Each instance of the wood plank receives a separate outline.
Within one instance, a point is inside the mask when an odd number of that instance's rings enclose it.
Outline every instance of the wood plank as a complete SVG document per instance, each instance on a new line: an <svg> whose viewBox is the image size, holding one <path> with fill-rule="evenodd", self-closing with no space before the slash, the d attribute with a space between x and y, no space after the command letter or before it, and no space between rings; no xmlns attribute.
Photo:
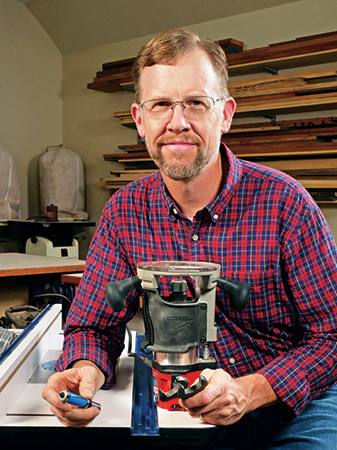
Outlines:
<svg viewBox="0 0 337 450"><path fill-rule="evenodd" d="M119 60L106 63L102 64L103 70L110 70L116 68L128 66L132 66L135 59L134 57L126 59L120 60Z"/></svg>
<svg viewBox="0 0 337 450"><path fill-rule="evenodd" d="M83 274L81 273L72 273L68 274L65 274L61 276L61 281L67 283L77 285L79 285L80 282Z"/></svg>
<svg viewBox="0 0 337 450"><path fill-rule="evenodd" d="M233 81L228 82L228 89L231 95L237 98L277 93L294 92L306 92L322 90L331 90L337 87L337 79L336 75L337 71L337 67L329 69L323 69L312 71L297 72L288 74Z"/></svg>
<svg viewBox="0 0 337 450"><path fill-rule="evenodd" d="M242 41L231 38L226 38L228 39L224 39L217 41L222 48L225 52L226 54L240 52L243 50L244 44Z"/></svg>
<svg viewBox="0 0 337 450"><path fill-rule="evenodd" d="M331 37L334 38L336 37L336 32L325 32L327 33L313 35L298 37L294 40L283 41L280 43L275 43L269 44L270 47L275 46L282 46L287 45L294 42L298 42L311 40L316 39L325 40L329 40Z"/></svg>
<svg viewBox="0 0 337 450"><path fill-rule="evenodd" d="M271 135L263 134L262 133L255 136L246 136L242 134L238 136L234 135L228 135L223 136L223 141L224 139L229 146L240 144L239 145L255 144L256 145L263 143L267 143L273 145L275 142L275 136L273 132ZM282 133L277 135L278 142L287 142L289 143L299 141L316 141L317 139L315 135L305 134L301 133L301 134Z"/></svg>
<svg viewBox="0 0 337 450"><path fill-rule="evenodd" d="M134 152L136 153L129 152L128 154L122 153L108 154L104 154L103 156L106 161L118 161L123 158L124 160L128 160L132 161L134 158L138 158L140 157L142 158L150 155L148 153L147 151L145 152Z"/></svg>
<svg viewBox="0 0 337 450"><path fill-rule="evenodd" d="M324 171L332 170L337 171L337 158L323 158L317 159L299 159L277 160L265 160L260 164L270 167L289 173L290 172L305 172L303 171L312 172L319 171L326 170Z"/></svg>
<svg viewBox="0 0 337 450"><path fill-rule="evenodd" d="M122 118L131 116L131 112L128 110L126 111L116 111L113 113L113 117L118 118Z"/></svg>
<svg viewBox="0 0 337 450"><path fill-rule="evenodd" d="M124 76L116 79L110 80L105 80L105 78L102 78L96 81L87 84L87 88L89 89L96 90L108 93L110 93L124 90L123 89L123 87L119 84L124 83L128 83L133 81L132 75L130 74L125 74Z"/></svg>
<svg viewBox="0 0 337 450"><path fill-rule="evenodd" d="M284 43L280 43L241 52L237 54L233 54L227 55L228 62L230 66L241 65L254 62L255 63L259 61L262 62L284 58L289 58L300 55L303 55L326 51L337 48L337 32L319 35L309 36L305 39L297 39Z"/></svg>
<svg viewBox="0 0 337 450"><path fill-rule="evenodd" d="M117 190L123 187L129 183L130 182L126 182L114 183L107 183L103 180L100 180L97 184L97 186L101 189L106 189Z"/></svg>
<svg viewBox="0 0 337 450"><path fill-rule="evenodd" d="M150 156L149 155L143 156L137 156L139 155L135 156L131 159L127 159L124 157L120 158L118 161L122 163L137 162L152 162L152 160Z"/></svg>
<svg viewBox="0 0 337 450"><path fill-rule="evenodd" d="M247 75L257 73L266 73L265 66L276 71L290 69L301 66L309 66L328 63L335 63L337 59L337 45L336 48L324 51L319 51L301 55L297 55L280 58L276 58L254 61L245 64L229 65L229 77Z"/></svg>
<svg viewBox="0 0 337 450"><path fill-rule="evenodd" d="M142 151L146 150L146 147L145 143L140 143L142 144L128 145L122 145L118 146L118 148L126 152L131 152Z"/></svg>
<svg viewBox="0 0 337 450"><path fill-rule="evenodd" d="M289 129L284 129L276 127L272 128L272 126L269 130L257 129L252 128L248 128L244 131L236 133L226 133L226 139L250 139L255 137L258 138L285 140L297 140L301 135L304 139L311 140L332 140L336 139L337 135L337 127L324 127L320 128L316 127L308 128Z"/></svg>
<svg viewBox="0 0 337 450"><path fill-rule="evenodd" d="M304 129L308 131L316 129L328 130L333 127L337 125L337 117L330 117L302 119L285 120L274 122L257 122L253 123L233 124L232 125L227 135L233 133L264 132L269 131L267 132L277 131L290 130L294 131L299 130L303 131Z"/></svg>
<svg viewBox="0 0 337 450"><path fill-rule="evenodd" d="M290 96L286 94L282 97L272 98L262 100L254 98L246 99L238 99L236 111L237 114L244 113L261 111L290 110L295 110L299 108L308 108L337 105L337 93L333 92L331 93L324 93L294 96Z"/></svg>
<svg viewBox="0 0 337 450"><path fill-rule="evenodd" d="M119 183L122 181L129 181L127 182L133 181L142 177L149 175L149 173L143 173L140 171L128 174L126 171L124 171L117 174L114 176L101 178L106 183L110 183L108 182L115 183L115 182Z"/></svg>
<svg viewBox="0 0 337 450"><path fill-rule="evenodd" d="M337 189L337 177L330 179L322 179L302 178L298 178L297 182L298 181L307 189Z"/></svg>
<svg viewBox="0 0 337 450"><path fill-rule="evenodd" d="M290 144L286 142L276 142L273 144L263 144L255 145L257 144L231 145L230 146L231 151L237 156L241 158L248 158L262 156L270 156L274 157L287 156L293 156L326 155L333 155L337 154L337 142L332 142L298 141Z"/></svg>
<svg viewBox="0 0 337 450"><path fill-rule="evenodd" d="M110 170L111 175L119 176L123 177L124 175L126 179L129 174L137 174L141 176L145 176L150 174L153 173L154 170L159 170L157 169L130 169L127 167L123 170Z"/></svg>

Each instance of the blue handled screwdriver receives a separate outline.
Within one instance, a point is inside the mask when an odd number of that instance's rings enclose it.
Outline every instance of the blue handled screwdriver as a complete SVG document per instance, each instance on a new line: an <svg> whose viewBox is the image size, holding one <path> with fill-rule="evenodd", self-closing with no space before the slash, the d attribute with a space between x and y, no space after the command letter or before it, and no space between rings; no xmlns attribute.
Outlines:
<svg viewBox="0 0 337 450"><path fill-rule="evenodd" d="M92 400L79 395L68 391L64 389L59 392L58 397L60 401L68 403L77 406L81 408L88 408L92 406L96 407L101 410L101 404Z"/></svg>

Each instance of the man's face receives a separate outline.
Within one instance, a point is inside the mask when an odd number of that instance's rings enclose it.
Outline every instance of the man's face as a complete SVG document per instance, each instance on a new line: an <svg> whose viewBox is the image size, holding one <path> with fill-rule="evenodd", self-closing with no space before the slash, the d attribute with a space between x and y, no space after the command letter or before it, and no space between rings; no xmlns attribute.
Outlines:
<svg viewBox="0 0 337 450"><path fill-rule="evenodd" d="M174 102L178 100L181 101L189 97L202 96L212 97L215 101L213 109L208 113L192 119L186 117L181 104L176 104L166 119L151 118L147 111L136 103L132 104L132 114L137 126L139 135L145 138L149 154L165 175L172 179L187 181L192 179L208 166L211 161L218 155L221 135L229 130L235 107L234 99L226 99L217 101L221 96L219 81L207 54L201 50L196 50L181 58L171 65L164 65L158 64L144 69L141 78L141 103L154 99L165 99Z"/></svg>

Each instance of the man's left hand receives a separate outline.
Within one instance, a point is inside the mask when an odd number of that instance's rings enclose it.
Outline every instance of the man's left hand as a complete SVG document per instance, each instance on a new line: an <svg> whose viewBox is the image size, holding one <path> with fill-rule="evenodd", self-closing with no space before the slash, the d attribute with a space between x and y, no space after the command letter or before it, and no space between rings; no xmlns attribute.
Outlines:
<svg viewBox="0 0 337 450"><path fill-rule="evenodd" d="M206 423L217 425L229 425L235 423L245 414L261 406L266 406L274 403L277 398L266 378L260 374L253 374L238 378L231 377L228 373L221 369L214 370L206 369L202 373L208 380L208 384L204 390L185 400L180 400L182 406L186 408L191 417L202 419Z"/></svg>

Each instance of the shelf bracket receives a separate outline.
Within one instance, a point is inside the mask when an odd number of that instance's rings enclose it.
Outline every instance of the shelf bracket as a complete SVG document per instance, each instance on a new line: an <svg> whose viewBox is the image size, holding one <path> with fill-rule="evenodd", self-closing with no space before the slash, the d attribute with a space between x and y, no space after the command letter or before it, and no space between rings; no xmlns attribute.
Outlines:
<svg viewBox="0 0 337 450"><path fill-rule="evenodd" d="M258 114L264 117L269 119L273 122L276 122L276 114L266 113L268 112L262 111L258 111Z"/></svg>
<svg viewBox="0 0 337 450"><path fill-rule="evenodd" d="M121 83L120 86L123 90L132 91L130 92L135 92L134 84L132 83Z"/></svg>
<svg viewBox="0 0 337 450"><path fill-rule="evenodd" d="M278 70L276 69L274 69L265 65L260 65L260 69L261 68L266 71L272 74L273 75L278 75Z"/></svg>

